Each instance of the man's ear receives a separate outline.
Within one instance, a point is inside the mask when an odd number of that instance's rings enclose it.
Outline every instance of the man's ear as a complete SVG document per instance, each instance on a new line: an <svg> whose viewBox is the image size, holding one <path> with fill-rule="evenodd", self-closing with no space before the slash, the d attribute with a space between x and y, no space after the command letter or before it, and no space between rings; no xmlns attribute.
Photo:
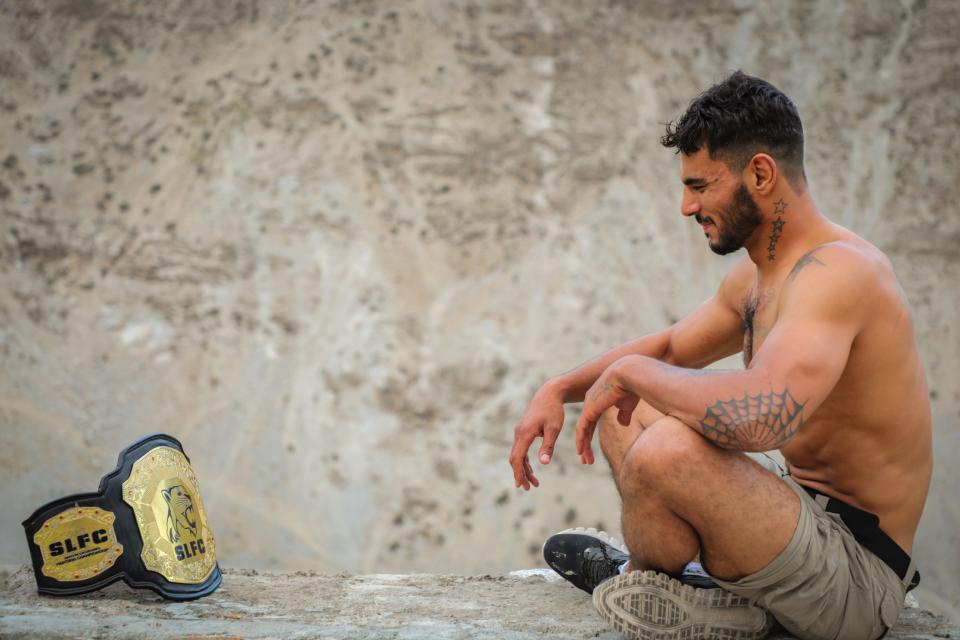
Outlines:
<svg viewBox="0 0 960 640"><path fill-rule="evenodd" d="M744 181L751 186L753 191L758 195L763 196L767 196L772 193L779 177L779 171L775 160L769 155L765 153L757 153L750 160L744 170Z"/></svg>

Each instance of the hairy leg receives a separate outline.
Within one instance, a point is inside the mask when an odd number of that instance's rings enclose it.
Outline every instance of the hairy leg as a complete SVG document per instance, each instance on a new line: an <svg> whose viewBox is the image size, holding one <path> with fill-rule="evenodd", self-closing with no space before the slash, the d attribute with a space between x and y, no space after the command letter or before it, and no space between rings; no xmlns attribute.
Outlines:
<svg viewBox="0 0 960 640"><path fill-rule="evenodd" d="M768 564L784 549L792 536L799 517L800 499L785 483L744 454L719 448L673 417L663 417L638 430L629 448L620 459L617 480L623 503L623 534L631 555L631 569L651 568L676 574L700 551L701 560L712 574L722 579L735 580L755 572Z"/></svg>
<svg viewBox="0 0 960 640"><path fill-rule="evenodd" d="M666 416L642 399L634 411L629 426L623 426L617 421L618 411L616 406L605 412L598 424L598 430L601 449L608 462L622 502L622 531L631 553L631 561L628 570L656 566L665 572L678 574L688 562L698 556L700 542L694 530L686 523L656 504L644 501L642 493L628 500L620 486L621 470L626 456L645 429ZM648 521L645 516L654 510L658 510L660 517ZM634 551L642 546L647 548L646 554L635 556ZM673 558L687 557L687 560L673 562Z"/></svg>

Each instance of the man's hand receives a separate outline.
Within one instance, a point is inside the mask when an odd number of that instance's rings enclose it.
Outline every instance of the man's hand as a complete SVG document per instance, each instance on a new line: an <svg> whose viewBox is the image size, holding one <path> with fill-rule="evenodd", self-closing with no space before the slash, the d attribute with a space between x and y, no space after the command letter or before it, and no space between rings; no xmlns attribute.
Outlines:
<svg viewBox="0 0 960 640"><path fill-rule="evenodd" d="M516 488L521 486L528 491L531 485L538 488L539 482L534 474L528 458L528 450L535 439L540 436L543 440L539 453L540 464L548 464L552 457L556 440L562 428L564 419L563 400L562 395L548 383L539 389L531 400L525 413L515 429L514 442L509 458L509 462L513 470Z"/></svg>
<svg viewBox="0 0 960 640"><path fill-rule="evenodd" d="M624 426L629 426L632 414L639 402L640 398L627 389L624 373L633 356L628 356L618 360L609 366L588 391L585 398L582 412L576 427L576 449L583 464L594 464L594 456L591 444L597 422L605 411L614 406L618 408L618 422Z"/></svg>

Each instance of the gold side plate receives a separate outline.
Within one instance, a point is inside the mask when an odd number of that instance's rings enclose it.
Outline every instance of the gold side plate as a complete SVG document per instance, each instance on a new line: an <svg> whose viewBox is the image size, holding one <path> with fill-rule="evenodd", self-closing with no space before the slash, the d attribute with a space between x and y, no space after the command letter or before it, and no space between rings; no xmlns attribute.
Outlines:
<svg viewBox="0 0 960 640"><path fill-rule="evenodd" d="M216 565L215 542L201 500L196 476L183 453L170 447L155 447L133 464L129 478L122 485L123 500L133 509L143 543L141 558L146 568L162 575L173 583L198 584L205 581Z"/></svg>
<svg viewBox="0 0 960 640"><path fill-rule="evenodd" d="M94 507L72 507L50 518L44 523L33 537L33 541L41 549L42 561L41 572L47 577L63 582L83 581L100 574L112 567L123 551L123 546L118 542L113 525L115 518L114 513Z"/></svg>

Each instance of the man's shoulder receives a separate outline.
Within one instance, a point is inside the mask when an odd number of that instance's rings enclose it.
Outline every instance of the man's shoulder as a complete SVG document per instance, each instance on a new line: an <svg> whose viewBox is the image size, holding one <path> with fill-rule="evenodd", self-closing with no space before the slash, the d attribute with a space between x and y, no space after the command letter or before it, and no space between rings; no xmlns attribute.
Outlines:
<svg viewBox="0 0 960 640"><path fill-rule="evenodd" d="M856 240L840 239L827 242L814 246L803 254L795 262L785 280L788 285L802 278L824 279L868 286L878 284L893 275L892 264L885 254L870 243L857 238Z"/></svg>
<svg viewBox="0 0 960 640"><path fill-rule="evenodd" d="M736 307L753 288L757 278L757 268L748 255L744 255L735 261L722 280L719 290L720 295L732 305Z"/></svg>
<svg viewBox="0 0 960 640"><path fill-rule="evenodd" d="M803 307L807 307L818 302L832 306L839 312L845 310L859 313L870 313L874 308L874 302L884 299L898 288L890 261L880 250L864 241L852 241L843 239L827 242L813 247L796 260L785 280L782 295L783 303L795 302Z"/></svg>

